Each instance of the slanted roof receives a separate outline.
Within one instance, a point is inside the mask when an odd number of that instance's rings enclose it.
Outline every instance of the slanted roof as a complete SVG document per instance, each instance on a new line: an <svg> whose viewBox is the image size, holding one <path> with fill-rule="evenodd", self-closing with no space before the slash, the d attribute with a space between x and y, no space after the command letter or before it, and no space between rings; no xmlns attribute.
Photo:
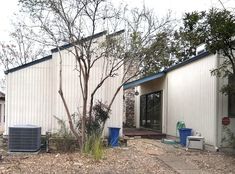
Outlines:
<svg viewBox="0 0 235 174"><path fill-rule="evenodd" d="M50 59L52 59L52 55L51 55L44 57L40 59L38 59L20 66L7 70L4 73L6 74L17 71L18 70L34 65L38 63L40 63ZM104 31L97 33L91 36L86 37L78 41L77 40L77 45L80 42L88 41L88 40L97 38L103 35L107 34L107 31ZM75 43L70 43L63 45L59 47L59 49L57 48L51 49L52 54L53 53L72 47ZM109 37L113 37L118 35L124 32L126 30L121 30L116 32L115 32L108 35L106 36Z"/></svg>
<svg viewBox="0 0 235 174"><path fill-rule="evenodd" d="M50 59L52 59L52 55L50 55L45 57L44 57L40 59L35 60L33 61L20 66L7 70L4 72L6 74L17 71L18 70L31 66L42 62L46 61Z"/></svg>
<svg viewBox="0 0 235 174"><path fill-rule="evenodd" d="M123 90L128 89L129 89L144 83L160 78L164 76L165 76L166 73L164 72L161 72L145 77L139 79L128 83L125 83L123 87L125 89Z"/></svg>
<svg viewBox="0 0 235 174"><path fill-rule="evenodd" d="M5 100L5 93L4 93L0 91L0 100Z"/></svg>
<svg viewBox="0 0 235 174"><path fill-rule="evenodd" d="M211 54L207 51L205 52L204 52L200 54L186 60L182 62L172 66L165 70L167 72L169 72L176 69L188 64L193 62L202 58L204 58L209 55Z"/></svg>
<svg viewBox="0 0 235 174"><path fill-rule="evenodd" d="M124 28L123 30L120 30L116 32L112 33L106 36L109 37L113 37L121 34L125 32Z"/></svg>
<svg viewBox="0 0 235 174"><path fill-rule="evenodd" d="M124 90L127 89L129 89L140 85L147 82L158 79L164 76L169 72L176 69L186 65L200 59L204 58L210 54L209 52L204 52L200 54L184 61L175 65L172 66L162 71L149 76L144 77L137 80L131 81L133 82L128 82L123 85Z"/></svg>
<svg viewBox="0 0 235 174"><path fill-rule="evenodd" d="M81 42L88 41L88 40L97 38L103 35L107 34L107 31L104 31L97 33L93 35L83 38L75 43L70 43L60 46L58 50L58 48L51 49L51 52L54 53L59 51L60 49L60 51L71 47L77 44L79 44L79 42Z"/></svg>

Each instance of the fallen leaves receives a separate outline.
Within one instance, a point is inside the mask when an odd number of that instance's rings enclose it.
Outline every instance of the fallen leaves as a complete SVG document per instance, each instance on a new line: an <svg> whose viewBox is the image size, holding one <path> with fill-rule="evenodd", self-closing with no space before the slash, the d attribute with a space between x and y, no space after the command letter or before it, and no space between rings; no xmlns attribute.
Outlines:
<svg viewBox="0 0 235 174"><path fill-rule="evenodd" d="M0 173L35 173L33 174L42 173L113 173L161 173L171 174L175 173L171 168L155 157L162 155L172 155L170 154L178 155L185 159L187 162L195 164L206 173L232 173L235 169L235 161L234 157L225 155L220 153L200 152L201 151L187 152L181 148L175 148L171 145L162 144L160 141L144 139L135 139L133 140L128 140L128 147L109 148L105 150L105 155L102 160L96 161L88 155L84 155L77 152L73 153L41 153L37 155L10 155L4 154L3 159L0 163Z"/></svg>

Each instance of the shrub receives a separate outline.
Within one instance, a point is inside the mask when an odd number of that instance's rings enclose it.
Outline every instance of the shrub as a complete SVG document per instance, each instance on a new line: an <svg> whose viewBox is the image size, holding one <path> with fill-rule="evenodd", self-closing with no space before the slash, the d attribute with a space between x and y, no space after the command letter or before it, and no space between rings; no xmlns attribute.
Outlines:
<svg viewBox="0 0 235 174"><path fill-rule="evenodd" d="M235 148L235 135L227 126L223 126L223 131L225 134L222 139L221 142L224 143L225 143L233 148Z"/></svg>
<svg viewBox="0 0 235 174"><path fill-rule="evenodd" d="M60 126L60 128L58 132L51 135L50 142L50 146L54 147L56 149L54 150L65 152L71 152L76 150L77 147L78 149L78 143L77 141L71 132L66 126L65 121L62 120L55 116L54 116L57 120L57 121Z"/></svg>
<svg viewBox="0 0 235 174"><path fill-rule="evenodd" d="M95 160L98 160L102 158L104 153L104 147L102 137L102 133L106 122L109 117L109 115L110 111L106 105L99 101L94 105L94 106L92 110L92 117L88 120L86 122L86 126L87 138L84 147L84 152L93 156Z"/></svg>
<svg viewBox="0 0 235 174"><path fill-rule="evenodd" d="M104 149L103 142L101 136L98 136L94 134L92 135L91 135L87 138L84 148L84 152L88 154L92 155L95 160L98 160L102 158L104 153Z"/></svg>
<svg viewBox="0 0 235 174"><path fill-rule="evenodd" d="M94 107L92 109L92 114L91 118L86 121L86 131L88 136L95 134L100 136L102 134L104 127L104 126L106 122L109 117L110 111L106 105L99 101L94 105Z"/></svg>

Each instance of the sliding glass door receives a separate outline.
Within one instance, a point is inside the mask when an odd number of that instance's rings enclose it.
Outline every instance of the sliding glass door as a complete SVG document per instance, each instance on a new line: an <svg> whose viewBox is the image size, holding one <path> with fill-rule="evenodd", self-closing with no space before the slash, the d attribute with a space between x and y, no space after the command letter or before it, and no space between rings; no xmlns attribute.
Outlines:
<svg viewBox="0 0 235 174"><path fill-rule="evenodd" d="M140 98L141 105L140 106L140 126L146 128L155 129L153 130L161 131L162 129L162 92L160 91L156 92L154 92L149 94L143 95Z"/></svg>

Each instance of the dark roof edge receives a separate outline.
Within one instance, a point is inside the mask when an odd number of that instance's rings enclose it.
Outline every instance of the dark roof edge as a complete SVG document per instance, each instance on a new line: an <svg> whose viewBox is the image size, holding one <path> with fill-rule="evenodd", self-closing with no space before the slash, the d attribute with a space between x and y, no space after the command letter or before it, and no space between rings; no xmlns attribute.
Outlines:
<svg viewBox="0 0 235 174"><path fill-rule="evenodd" d="M7 74L21 69L31 66L35 64L40 63L44 61L48 60L52 58L52 55L48 55L50 56L47 56L25 64L11 69L5 71L4 73ZM86 41L92 38L92 39L97 38L108 33L107 32L106 30L101 32L100 32L93 35L94 36L89 36L85 38L81 39L81 41ZM63 50L69 48L73 46L73 44L69 43L71 44L66 44L61 46L60 49L61 50ZM124 32L126 30L121 30L119 31L118 31L109 35L108 36L108 37L112 37L120 34ZM53 53L58 51L58 48L55 48L50 51Z"/></svg>
<svg viewBox="0 0 235 174"><path fill-rule="evenodd" d="M124 90L127 89L131 88L139 84L147 82L161 77L165 76L166 73L164 72L161 72L148 76L132 81L124 84L123 86Z"/></svg>
<svg viewBox="0 0 235 174"><path fill-rule="evenodd" d="M0 93L0 95L3 95L1 96L0 97L0 100L4 100L5 102L5 92L4 94L1 90Z"/></svg>
<svg viewBox="0 0 235 174"><path fill-rule="evenodd" d="M121 34L125 32L125 30L123 29L118 31L107 35L106 37L113 37Z"/></svg>
<svg viewBox="0 0 235 174"><path fill-rule="evenodd" d="M161 74L165 74L164 75L171 71L172 71L183 66L193 62L197 60L201 59L211 54L207 51L205 52L204 52L198 55L193 57L178 64L174 65L173 66L168 68L164 70L149 76L143 77L139 79L129 82L125 83L123 86L124 90L127 89L131 88L135 86L137 86L137 84L139 84L147 82L158 78L164 76Z"/></svg>
<svg viewBox="0 0 235 174"><path fill-rule="evenodd" d="M211 52L210 54L207 50L206 52L204 52L200 54L186 60L182 62L172 66L164 70L165 72L169 72L176 69L188 64L200 59L205 57L211 54Z"/></svg>
<svg viewBox="0 0 235 174"><path fill-rule="evenodd" d="M102 36L103 35L107 34L107 33L106 29L105 31L100 32L90 36L83 38L80 40L74 43L70 43L60 46L59 49L62 50L69 48L73 46L75 45L73 44L78 44L80 42L88 41L88 40L97 38ZM50 50L52 51L50 52L54 53L59 51L58 48L55 48Z"/></svg>
<svg viewBox="0 0 235 174"><path fill-rule="evenodd" d="M6 74L14 72L25 68L39 63L52 59L52 55L48 55L50 56L46 56L40 59L35 60L33 61L20 66L7 70L4 72Z"/></svg>

